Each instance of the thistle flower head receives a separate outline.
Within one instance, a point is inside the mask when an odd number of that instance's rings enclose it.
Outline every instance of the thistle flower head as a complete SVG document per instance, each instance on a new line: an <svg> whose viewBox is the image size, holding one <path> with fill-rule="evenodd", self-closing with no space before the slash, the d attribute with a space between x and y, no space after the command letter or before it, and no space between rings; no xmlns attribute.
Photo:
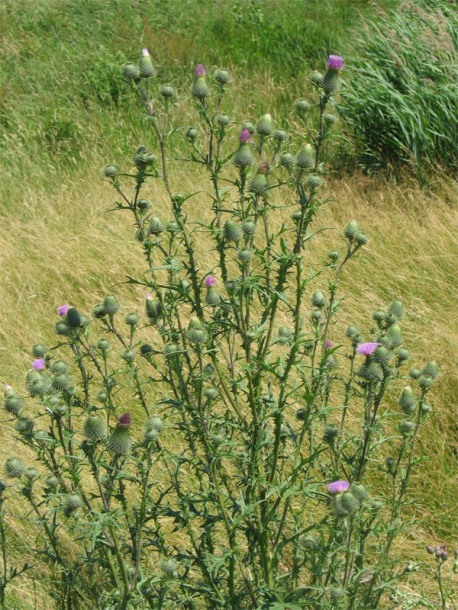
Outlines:
<svg viewBox="0 0 458 610"><path fill-rule="evenodd" d="M241 133L239 139L241 144L246 144L251 141L251 136L250 131L246 128L244 128Z"/></svg>
<svg viewBox="0 0 458 610"><path fill-rule="evenodd" d="M216 284L216 280L213 276L209 275L210 276L207 276L205 280L205 284L207 288L214 287Z"/></svg>
<svg viewBox="0 0 458 610"><path fill-rule="evenodd" d="M149 56L149 52L147 48L143 48L142 51L142 55L143 57L147 57Z"/></svg>
<svg viewBox="0 0 458 610"><path fill-rule="evenodd" d="M333 344L330 340L326 340L325 345L326 349L332 349L333 345Z"/></svg>
<svg viewBox="0 0 458 610"><path fill-rule="evenodd" d="M63 317L64 316L65 316L70 308L70 306L69 304L66 304L59 306L57 310L59 316Z"/></svg>
<svg viewBox="0 0 458 610"><path fill-rule="evenodd" d="M377 342L365 342L367 343L363 343L358 346L356 351L360 354L364 355L365 356L369 356L373 354L373 353L377 348L380 344Z"/></svg>
<svg viewBox="0 0 458 610"><path fill-rule="evenodd" d="M198 64L194 70L194 75L197 77L202 77L206 75L206 71L203 65L204 64Z"/></svg>
<svg viewBox="0 0 458 610"><path fill-rule="evenodd" d="M328 492L334 494L343 493L347 491L350 487L350 485L348 481L344 480L339 480L331 483L327 486Z"/></svg>
<svg viewBox="0 0 458 610"><path fill-rule="evenodd" d="M8 384L5 384L5 394L7 394L12 390L12 386Z"/></svg>
<svg viewBox="0 0 458 610"><path fill-rule="evenodd" d="M333 70L339 70L343 69L343 63L344 65L343 59L341 56L335 55L330 55L328 58L327 64L327 68Z"/></svg>
<svg viewBox="0 0 458 610"><path fill-rule="evenodd" d="M44 369L45 367L45 360L41 358L37 359L35 359L32 363L32 368L37 371L40 371Z"/></svg>
<svg viewBox="0 0 458 610"><path fill-rule="evenodd" d="M153 299L152 295L150 295L152 294L148 292L147 291L145 296L147 301L149 301Z"/></svg>
<svg viewBox="0 0 458 610"><path fill-rule="evenodd" d="M130 428L130 427L132 423L132 418L130 413L127 412L125 413L119 417L117 425L118 425L118 427L126 429Z"/></svg>

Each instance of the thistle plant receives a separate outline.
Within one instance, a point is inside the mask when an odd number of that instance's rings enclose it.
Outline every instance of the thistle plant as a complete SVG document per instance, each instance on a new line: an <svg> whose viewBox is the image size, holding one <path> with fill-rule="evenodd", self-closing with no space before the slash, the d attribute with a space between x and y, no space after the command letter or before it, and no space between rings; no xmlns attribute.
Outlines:
<svg viewBox="0 0 458 610"><path fill-rule="evenodd" d="M409 524L404 512L412 472L418 460L416 450L419 429L431 411L427 396L439 371L435 362L407 371L410 355L401 338L402 303L395 301L372 315L375 326L365 333L352 325L344 332L338 322L341 277L349 263L361 252L369 239L355 220L349 220L336 246L316 271L309 263L316 234L314 220L327 201L322 194L326 171L321 158L336 119L332 111L344 60L331 55L325 74L313 73L309 80L315 96L295 103L294 130L285 131L268 112L257 120L235 119L226 114L231 77L224 69L210 74L201 63L195 68L190 90L196 123L192 127L174 124L175 89L157 83L148 50L143 50L139 66L130 63L121 70L136 91L146 117L148 146L138 147L131 163L108 165L103 172L116 191L115 210L131 215L136 240L146 259L145 272L127 281L145 294L138 311L124 311L116 296L108 295L88 313L68 304L58 307L57 344L51 349L36 344L24 394L7 388L4 405L22 442L34 452L38 462L36 474L28 478L26 466L13 455L5 464L5 473L18 488L37 520L39 557L48 563L57 608L194 608L299 608L360 610L381 608L405 575L405 559L393 556L393 543ZM196 170L196 191L183 193L170 166L178 162ZM168 206L159 211L147 197L151 182L167 196Z"/></svg>

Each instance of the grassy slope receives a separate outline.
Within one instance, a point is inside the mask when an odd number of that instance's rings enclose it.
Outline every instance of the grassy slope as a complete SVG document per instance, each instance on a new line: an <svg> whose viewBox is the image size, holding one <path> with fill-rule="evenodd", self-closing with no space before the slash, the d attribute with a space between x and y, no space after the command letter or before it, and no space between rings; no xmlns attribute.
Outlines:
<svg viewBox="0 0 458 610"><path fill-rule="evenodd" d="M150 14L142 17L125 2L40 2L39 18L33 16L27 1L19 13L19 2L4 2L0 14L3 77L0 86L0 152L2 165L0 243L1 276L0 283L0 381L20 385L30 360L30 346L39 339L52 343L55 306L68 300L87 310L127 274L143 268L140 252L133 243L130 229L121 216L103 214L113 201L112 190L101 181L99 169L108 160L121 160L145 140L145 127L134 112L131 97L116 74L123 57L135 58L143 41L153 49L158 63L171 72L167 78L180 85L183 80L183 63L187 72L197 60L235 66L236 112L254 119L262 112L283 107L300 94L303 83L294 73L303 74L313 60L348 43L344 30L358 18L348 2L312 3L316 17L324 9L334 17L323 22L307 21L307 30L297 17L303 3L291 2L289 16L284 9L286 2L238 3L242 6L262 6L283 35L267 30L265 41L256 25L256 12L234 19L222 3L218 19L207 18L206 2L176 1L189 8L165 14L162 3L148 2ZM441 379L433 396L435 414L421 438L424 454L428 457L416 478L415 495L424 508L414 540L406 541L404 552L420 548L428 540L454 541L458 535L452 509L456 504L456 458L453 453L458 433L453 403L458 387L454 369L457 341L454 291L458 251L455 238L457 219L452 206L457 194L457 184L439 185L436 194L421 193L415 185L398 188L385 182L354 178L332 182L330 188L336 199L321 219L322 225L340 227L354 216L368 232L372 241L344 279L348 295L343 318L369 329L371 310L394 298L402 298L408 311L404 338L420 362L435 356L441 366ZM29 524L11 516L13 534L18 553L34 540ZM144 296L127 287L115 286L125 305L140 308ZM3 428L1 457L20 449L7 425ZM179 191L190 189L190 178L181 174L175 176ZM155 198L160 212L168 218L162 193ZM16 591L30 609L32 594ZM324 256L329 244L323 239L316 256ZM294 50L303 43L305 58ZM19 602L11 602L11 608L19 608ZM245 103L251 88L251 102Z"/></svg>

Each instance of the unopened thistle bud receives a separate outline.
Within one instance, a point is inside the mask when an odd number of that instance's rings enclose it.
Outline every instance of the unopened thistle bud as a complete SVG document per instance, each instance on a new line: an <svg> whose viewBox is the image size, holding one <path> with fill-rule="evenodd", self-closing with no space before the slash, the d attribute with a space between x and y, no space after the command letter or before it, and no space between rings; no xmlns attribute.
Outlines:
<svg viewBox="0 0 458 610"><path fill-rule="evenodd" d="M196 128L192 127L190 127L186 132L186 138L192 143L195 141L198 135L198 131Z"/></svg>
<svg viewBox="0 0 458 610"><path fill-rule="evenodd" d="M334 95L338 91L339 87L339 74L343 67L343 61L342 57L334 55L330 55L328 59L327 66L327 71L324 76L321 86L324 90L327 95Z"/></svg>
<svg viewBox="0 0 458 610"><path fill-rule="evenodd" d="M63 509L66 517L70 517L74 512L83 506L83 501L81 497L77 494L67 494L65 497Z"/></svg>
<svg viewBox="0 0 458 610"><path fill-rule="evenodd" d="M360 232L358 232L355 236L355 238L354 239L359 246L363 246L367 244L368 240L368 238L364 233Z"/></svg>
<svg viewBox="0 0 458 610"><path fill-rule="evenodd" d="M215 71L214 77L215 81L222 86L227 84L231 81L231 77L228 71L220 69L219 69Z"/></svg>
<svg viewBox="0 0 458 610"><path fill-rule="evenodd" d="M249 191L257 195L263 195L268 191L268 186L267 175L270 169L268 163L264 162L259 166L256 174L251 181L249 188Z"/></svg>
<svg viewBox="0 0 458 610"><path fill-rule="evenodd" d="M143 78L149 78L155 76L155 70L153 65L149 54L148 49L144 48L142 50L142 56L140 60L139 65L140 76Z"/></svg>
<svg viewBox="0 0 458 610"><path fill-rule="evenodd" d="M276 130L273 135L276 141L277 140L279 142L283 142L287 140L289 136L288 135L284 130Z"/></svg>
<svg viewBox="0 0 458 610"><path fill-rule="evenodd" d="M71 377L66 374L56 374L52 379L52 386L54 390L61 391L65 391L69 389L71 385L72 381Z"/></svg>
<svg viewBox="0 0 458 610"><path fill-rule="evenodd" d="M415 411L416 405L416 400L413 394L412 390L410 386L406 386L402 391L399 401L401 408L406 415L411 415Z"/></svg>
<svg viewBox="0 0 458 610"><path fill-rule="evenodd" d="M244 168L250 166L254 164L254 159L250 144L251 136L249 130L245 128L242 131L239 138L240 144L239 149L235 152L233 157L233 161L236 166L240 168Z"/></svg>
<svg viewBox="0 0 458 610"><path fill-rule="evenodd" d="M132 63L127 63L122 66L121 71L122 77L126 79L127 80L139 80L141 76L140 69L138 66Z"/></svg>
<svg viewBox="0 0 458 610"><path fill-rule="evenodd" d="M323 440L327 443L332 444L338 435L339 433L339 428L335 425L327 425L324 431L323 438Z"/></svg>
<svg viewBox="0 0 458 610"><path fill-rule="evenodd" d="M106 437L106 428L105 424L100 417L96 414L90 414L86 420L83 428L84 434L87 440L94 443L103 439Z"/></svg>
<svg viewBox="0 0 458 610"><path fill-rule="evenodd" d="M163 312L163 307L159 301L155 301L149 293L147 293L146 298L146 312L148 317L152 322L156 322Z"/></svg>
<svg viewBox="0 0 458 610"><path fill-rule="evenodd" d="M296 163L296 158L290 153L285 153L280 157L279 162L280 166L281 166L289 170L293 169Z"/></svg>
<svg viewBox="0 0 458 610"><path fill-rule="evenodd" d="M130 450L131 442L129 431L132 421L130 413L124 413L118 420L116 427L108 438L106 442L107 449L114 455L117 456L126 454Z"/></svg>
<svg viewBox="0 0 458 610"><path fill-rule="evenodd" d="M399 429L400 433L405 437L409 436L414 430L415 428L415 423L411 421L405 420L400 424Z"/></svg>
<svg viewBox="0 0 458 610"><path fill-rule="evenodd" d="M195 78L192 89L192 96L198 99L202 102L210 96L210 91L205 79L206 71L202 64L198 64L194 71Z"/></svg>
<svg viewBox="0 0 458 610"><path fill-rule="evenodd" d="M325 307L327 303L327 301L325 295L319 290L315 290L312 296L312 297L311 301L313 306L321 309Z"/></svg>
<svg viewBox="0 0 458 610"><path fill-rule="evenodd" d="M331 113L326 113L323 115L323 119L326 125L329 127L337 122L337 116Z"/></svg>
<svg viewBox="0 0 458 610"><path fill-rule="evenodd" d="M216 388L212 387L207 387L209 388L205 388L203 393L206 398L210 400L213 400L217 398L219 394L218 390Z"/></svg>
<svg viewBox="0 0 458 610"><path fill-rule="evenodd" d="M248 263L252 258L253 254L252 250L246 249L242 249L237 252L237 258L243 263Z"/></svg>
<svg viewBox="0 0 458 610"><path fill-rule="evenodd" d="M360 504L362 504L366 501L369 496L369 493L366 487L360 484L352 484L350 490L354 497L357 499Z"/></svg>
<svg viewBox="0 0 458 610"><path fill-rule="evenodd" d="M155 440L164 429L164 425L163 420L158 416L154 415L150 416L146 423L145 430L145 440L150 441Z"/></svg>
<svg viewBox="0 0 458 610"><path fill-rule="evenodd" d="M177 575L178 565L176 561L170 558L165 558L160 561L159 566L164 575L168 577L176 577Z"/></svg>
<svg viewBox="0 0 458 610"><path fill-rule="evenodd" d="M422 390L427 390L431 387L433 383L433 379L431 377L427 376L420 374L422 375L418 378L418 382Z"/></svg>
<svg viewBox="0 0 458 610"><path fill-rule="evenodd" d="M301 149L297 156L296 160L296 164L298 168L303 169L311 169L315 167L315 150L311 144L307 143Z"/></svg>
<svg viewBox="0 0 458 610"><path fill-rule="evenodd" d="M160 88L160 95L166 99L170 99L174 97L175 97L176 93L174 88L170 85L165 85Z"/></svg>
<svg viewBox="0 0 458 610"><path fill-rule="evenodd" d="M100 339L97 344L97 348L103 352L105 352L110 348L110 344L108 340L106 339Z"/></svg>
<svg viewBox="0 0 458 610"><path fill-rule="evenodd" d="M278 333L278 343L281 345L288 345L293 337L293 330L285 326L283 326L279 328Z"/></svg>
<svg viewBox="0 0 458 610"><path fill-rule="evenodd" d="M230 120L229 116L225 115L218 115L216 118L216 123L221 127L225 127L230 124Z"/></svg>
<svg viewBox="0 0 458 610"><path fill-rule="evenodd" d="M20 418L15 422L14 426L15 430L21 434L26 435L31 434L33 430L34 426L34 422L32 419L26 418Z"/></svg>
<svg viewBox="0 0 458 610"><path fill-rule="evenodd" d="M123 359L126 363L131 364L135 359L136 354L135 350L131 349L129 349L123 352L122 356Z"/></svg>
<svg viewBox="0 0 458 610"><path fill-rule="evenodd" d="M323 185L324 181L323 180L320 176L316 175L308 175L306 179L306 185L311 189L316 189Z"/></svg>
<svg viewBox="0 0 458 610"><path fill-rule="evenodd" d="M370 362L363 365L358 369L357 374L364 379L368 381L381 381L383 378L383 371L381 367L378 363L374 362Z"/></svg>
<svg viewBox="0 0 458 610"><path fill-rule="evenodd" d="M17 458L8 458L5 463L4 468L5 475L9 478L21 478L24 473L25 473L26 467L23 461Z"/></svg>
<svg viewBox="0 0 458 610"><path fill-rule="evenodd" d="M323 83L323 74L318 71L314 70L309 76L309 79L312 83L313 84L318 87L321 87Z"/></svg>
<svg viewBox="0 0 458 610"><path fill-rule="evenodd" d="M136 313L132 312L127 314L124 319L125 323L129 326L134 327L138 325L139 321L139 317Z"/></svg>
<svg viewBox="0 0 458 610"><path fill-rule="evenodd" d="M409 359L410 357L410 351L404 348L399 348L396 354L397 357L400 362L403 362Z"/></svg>
<svg viewBox="0 0 458 610"><path fill-rule="evenodd" d="M175 343L169 343L164 346L163 352L166 357L171 357L175 355L178 351L179 349L177 344Z"/></svg>
<svg viewBox="0 0 458 610"><path fill-rule="evenodd" d="M32 349L32 355L36 358L43 358L46 353L49 349L47 347L41 344L35 344Z"/></svg>
<svg viewBox="0 0 458 610"><path fill-rule="evenodd" d="M297 113L301 116L302 116L306 115L309 111L311 107L311 103L306 100L302 99L295 102L294 107Z"/></svg>
<svg viewBox="0 0 458 610"><path fill-rule="evenodd" d="M347 225L344 230L344 233L345 237L351 241L355 239L359 232L359 228L357 222L353 220L347 224Z"/></svg>
<svg viewBox="0 0 458 610"><path fill-rule="evenodd" d="M385 337L384 338L384 342L385 346L389 349L393 349L400 346L402 343L401 331L399 326L395 325L390 326Z"/></svg>
<svg viewBox="0 0 458 610"><path fill-rule="evenodd" d="M5 390L5 396L3 405L5 410L9 413L13 414L18 416L24 405L24 401L20 396L16 394L12 388L8 386Z"/></svg>
<svg viewBox="0 0 458 610"><path fill-rule="evenodd" d="M257 127L257 131L259 135L265 136L269 136L272 132L273 131L272 118L270 114L267 114L263 115L258 123Z"/></svg>
<svg viewBox="0 0 458 610"><path fill-rule="evenodd" d="M393 356L393 354L386 348L382 346L378 346L380 347L377 347L373 354L373 359L380 364L385 367L388 366L390 361Z"/></svg>
<svg viewBox="0 0 458 610"><path fill-rule="evenodd" d="M430 362L426 364L423 368L421 372L421 374L434 380L438 375L439 373L439 369L437 363L434 361L430 361Z"/></svg>
<svg viewBox="0 0 458 610"><path fill-rule="evenodd" d="M150 233L156 235L158 235L164 231L164 226L162 222L158 217L155 216L151 218L150 223Z"/></svg>
<svg viewBox="0 0 458 610"><path fill-rule="evenodd" d="M248 236L253 236L255 233L256 229L256 225L255 223L250 221L247 221L242 224L242 229L244 234Z"/></svg>
<svg viewBox="0 0 458 610"><path fill-rule="evenodd" d="M228 241L238 242L242 238L243 232L242 228L237 222L233 221L226 221L224 225L224 238Z"/></svg>
<svg viewBox="0 0 458 610"><path fill-rule="evenodd" d="M339 253L337 250L332 250L328 252L328 256L329 258L332 262L336 262L338 259L340 254Z"/></svg>
<svg viewBox="0 0 458 610"><path fill-rule="evenodd" d="M394 300L396 301L391 302L388 309L388 314L390 314L394 316L397 320L399 320L404 316L405 310L403 305L402 302L398 301Z"/></svg>
<svg viewBox="0 0 458 610"><path fill-rule="evenodd" d="M107 315L107 312L103 305L104 304L99 304L95 306L94 305L92 312L93 316L97 319L101 319Z"/></svg>
<svg viewBox="0 0 458 610"><path fill-rule="evenodd" d="M118 312L120 308L120 304L116 297L110 295L105 297L103 302L103 306L105 310L109 315L113 315L117 313Z"/></svg>

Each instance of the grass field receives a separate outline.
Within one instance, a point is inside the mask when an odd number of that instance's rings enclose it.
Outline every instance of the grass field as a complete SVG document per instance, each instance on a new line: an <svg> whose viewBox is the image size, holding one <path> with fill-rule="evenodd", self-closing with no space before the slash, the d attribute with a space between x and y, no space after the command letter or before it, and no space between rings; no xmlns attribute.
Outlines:
<svg viewBox="0 0 458 610"><path fill-rule="evenodd" d="M30 347L39 340L52 345L56 306L68 301L87 312L106 293L116 293L125 307L142 308L144 293L122 284L123 279L143 268L141 250L132 238L132 229L121 215L105 213L115 199L110 185L103 180L101 169L108 162L122 163L139 144L154 142L135 109L134 98L118 75L119 64L137 57L139 46L148 44L162 73L180 89L190 87L185 78L197 60L232 68L235 75L235 109L231 113L256 120L261 112L283 113L304 90L306 71L323 61L327 53L350 50L349 29L371 14L367 2L311 2L307 20L301 20L304 3L282 1L218 3L210 18L209 1L176 0L177 10L170 11L163 2L139 3L139 9L127 2L39 1L32 3L6 0L0 8L0 34L2 38L0 96L0 161L3 169L0 187L0 381L19 388L30 363ZM421 435L423 461L414 480L413 496L422 508L413 537L405 540L398 552L420 555L426 543L446 542L452 547L458 540L456 514L458 425L456 419L458 331L456 299L458 248L457 181L438 176L427 191L408 178L397 185L382 176L371 178L358 173L348 177L330 176L327 188L332 198L319 223L340 231L349 220L356 219L371 237L368 245L343 280L344 300L342 323L355 323L368 331L372 310L398 297L408 310L403 335L418 364L434 358L442 369L432 397L433 415ZM14 516L17 508L12 501L7 508L17 555L34 542L34 528ZM8 423L2 426L0 460L22 450ZM10 609L33 608L33 591L20 582ZM172 176L178 192L190 190L194 176L179 171ZM150 193L160 215L168 219L166 198L160 190ZM312 256L323 259L336 234L328 232ZM188 113L184 106L177 110L186 123ZM397 2L383 2L384 8L396 6ZM38 586L37 600L44 594Z"/></svg>

